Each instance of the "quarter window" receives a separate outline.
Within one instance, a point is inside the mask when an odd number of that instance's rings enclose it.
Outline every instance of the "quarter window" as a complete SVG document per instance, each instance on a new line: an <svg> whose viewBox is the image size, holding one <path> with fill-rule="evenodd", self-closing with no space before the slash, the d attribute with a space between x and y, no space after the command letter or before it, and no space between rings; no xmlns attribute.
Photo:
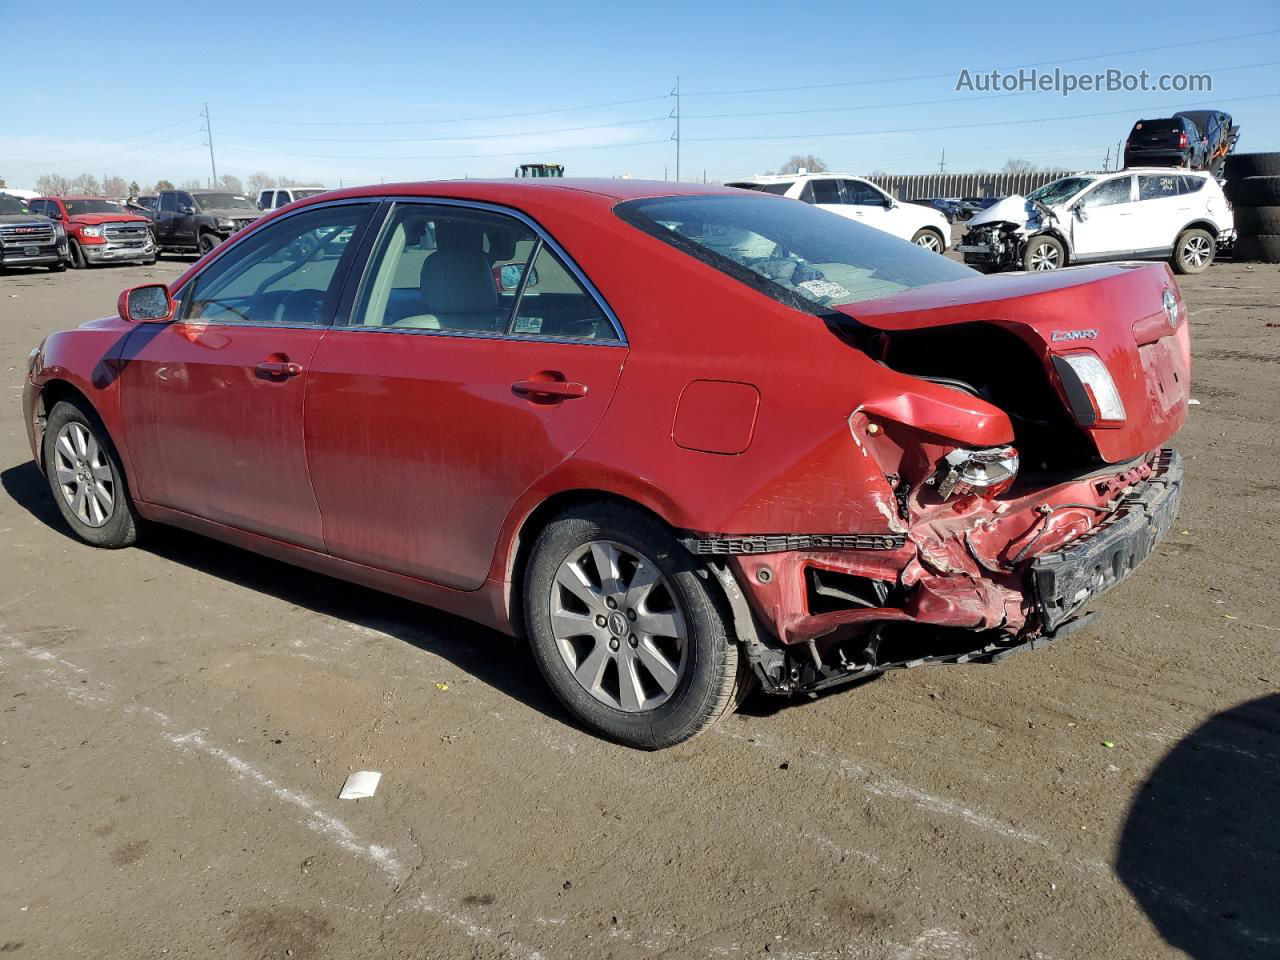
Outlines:
<svg viewBox="0 0 1280 960"><path fill-rule="evenodd" d="M370 203L326 206L287 217L250 234L198 275L184 291L183 320L216 323L302 325L323 325L329 322L341 285L355 251L355 238L375 207Z"/></svg>
<svg viewBox="0 0 1280 960"><path fill-rule="evenodd" d="M1175 174L1141 175L1138 178L1139 200L1141 201L1176 197L1179 193L1181 181L1185 178Z"/></svg>

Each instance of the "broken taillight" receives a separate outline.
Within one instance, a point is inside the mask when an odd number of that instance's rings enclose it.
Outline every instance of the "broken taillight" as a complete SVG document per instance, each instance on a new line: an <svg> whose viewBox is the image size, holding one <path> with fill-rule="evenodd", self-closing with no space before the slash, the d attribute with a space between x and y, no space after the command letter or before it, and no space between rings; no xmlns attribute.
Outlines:
<svg viewBox="0 0 1280 960"><path fill-rule="evenodd" d="M953 495L974 495L992 497L1009 488L1016 477L1019 464L1018 454L1012 445L981 449L955 449L945 456L937 482L937 493L944 501Z"/></svg>

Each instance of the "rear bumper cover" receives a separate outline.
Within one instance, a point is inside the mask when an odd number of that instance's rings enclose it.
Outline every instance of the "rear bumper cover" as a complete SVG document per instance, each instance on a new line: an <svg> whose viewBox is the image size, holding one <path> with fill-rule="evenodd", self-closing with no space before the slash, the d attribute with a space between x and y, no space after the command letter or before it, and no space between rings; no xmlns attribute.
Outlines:
<svg viewBox="0 0 1280 960"><path fill-rule="evenodd" d="M1043 631L1051 634L1084 611L1088 604L1133 572L1167 534L1177 515L1182 489L1183 467L1182 458L1176 451L1167 448L1160 451L1155 474L1128 495L1114 514L1084 537L1059 550L1035 557L1029 571L1032 592Z"/></svg>

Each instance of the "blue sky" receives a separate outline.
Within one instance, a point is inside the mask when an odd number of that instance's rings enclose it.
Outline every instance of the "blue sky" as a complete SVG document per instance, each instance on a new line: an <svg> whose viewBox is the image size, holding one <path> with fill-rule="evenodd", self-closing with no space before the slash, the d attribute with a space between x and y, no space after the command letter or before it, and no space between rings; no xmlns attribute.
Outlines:
<svg viewBox="0 0 1280 960"><path fill-rule="evenodd" d="M682 78L682 178L719 180L773 170L795 153L814 153L835 170L934 172L945 148L947 170L997 169L1010 157L1068 169L1096 168L1137 118L1219 103L1243 126L1242 151L1280 150L1280 5L1273 0L1049 5L970 3L854 4L663 3L490 3L323 2L91 5L72 0L52 15L41 5L0 0L7 64L42 63L49 69L11 70L0 108L0 173L11 187L29 187L41 173L119 175L142 182L209 177L209 157L199 113L208 100L219 173L284 175L327 185L468 176L507 176L520 160L561 161L570 175L675 177L671 87ZM1007 95L955 91L961 69L975 73L1024 65L1079 71L1210 72L1212 94L1084 92Z"/></svg>

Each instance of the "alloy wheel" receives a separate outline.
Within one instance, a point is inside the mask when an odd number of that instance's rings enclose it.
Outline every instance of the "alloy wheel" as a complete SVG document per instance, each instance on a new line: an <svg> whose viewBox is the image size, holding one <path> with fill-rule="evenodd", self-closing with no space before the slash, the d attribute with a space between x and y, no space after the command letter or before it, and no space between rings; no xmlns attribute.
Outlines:
<svg viewBox="0 0 1280 960"><path fill-rule="evenodd" d="M114 478L104 450L85 424L73 421L65 424L59 432L54 445L54 471L58 487L71 510L88 527L103 527L111 518L115 509L116 495Z"/></svg>
<svg viewBox="0 0 1280 960"><path fill-rule="evenodd" d="M936 235L929 233L925 233L916 240L916 245L935 253L940 252L940 243Z"/></svg>
<svg viewBox="0 0 1280 960"><path fill-rule="evenodd" d="M1185 265L1194 268L1200 267L1207 263L1211 253L1209 241L1201 236L1191 236L1183 245L1182 258Z"/></svg>
<svg viewBox="0 0 1280 960"><path fill-rule="evenodd" d="M597 701L630 714L651 710L665 703L676 690L687 667L688 629L675 592L651 558L620 542L597 540L576 547L558 568L549 599L551 628L559 654L578 684Z"/></svg>
<svg viewBox="0 0 1280 960"><path fill-rule="evenodd" d="M1056 246L1046 243L1042 243L1033 247L1029 262L1031 271L1045 271L1058 269L1059 263L1059 252Z"/></svg>

